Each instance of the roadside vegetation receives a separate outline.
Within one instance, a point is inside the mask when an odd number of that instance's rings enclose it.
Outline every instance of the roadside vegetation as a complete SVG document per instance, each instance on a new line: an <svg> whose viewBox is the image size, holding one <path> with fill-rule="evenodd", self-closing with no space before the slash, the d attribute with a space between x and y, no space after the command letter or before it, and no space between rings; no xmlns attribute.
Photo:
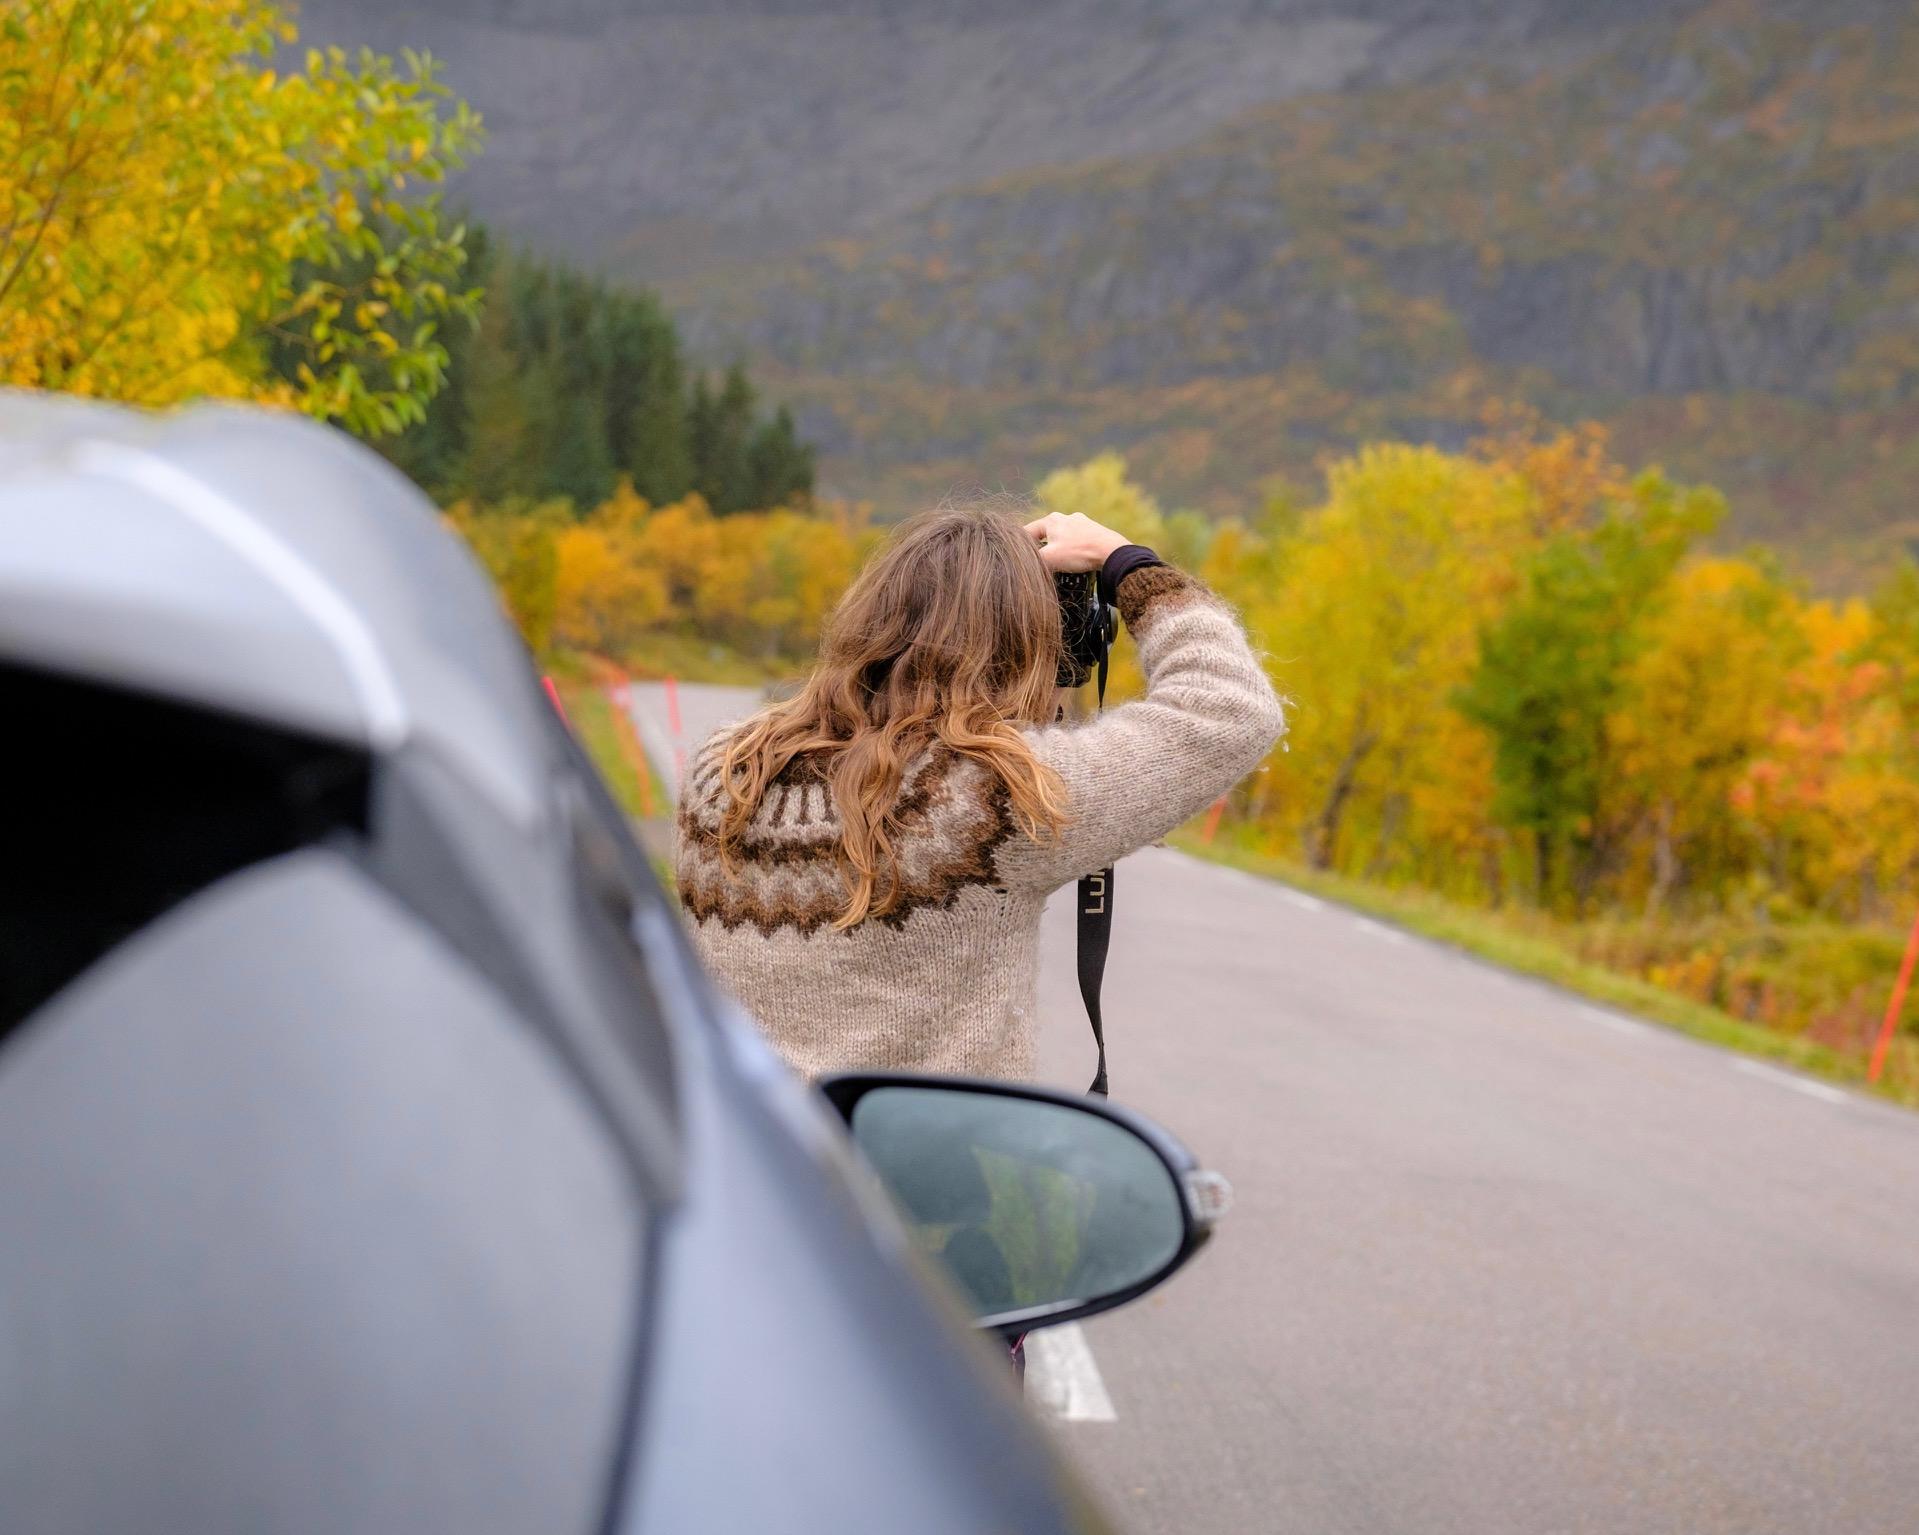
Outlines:
<svg viewBox="0 0 1919 1535"><path fill-rule="evenodd" d="M622 484L605 502L582 511L565 498L489 507L459 501L447 513L500 584L506 603L537 655L556 649L603 655L638 673L748 683L770 680L805 664L823 620L878 535L859 512L837 507L782 508L717 516L698 494L657 507Z"/></svg>
<svg viewBox="0 0 1919 1535"><path fill-rule="evenodd" d="M670 802L665 787L642 747L632 720L620 707L619 690L626 678L600 658L559 651L548 659L544 673L555 688L565 719L583 747L596 764L620 807L635 819L656 819L667 815Z"/></svg>
<svg viewBox="0 0 1919 1535"><path fill-rule="evenodd" d="M448 362L440 327L477 313L478 295L465 283L465 230L444 220L433 190L481 144L478 118L445 87L431 58L329 50L293 55L297 32L284 8L245 0L14 0L0 15L0 383L155 405L212 397L285 405L372 435L419 422Z"/></svg>

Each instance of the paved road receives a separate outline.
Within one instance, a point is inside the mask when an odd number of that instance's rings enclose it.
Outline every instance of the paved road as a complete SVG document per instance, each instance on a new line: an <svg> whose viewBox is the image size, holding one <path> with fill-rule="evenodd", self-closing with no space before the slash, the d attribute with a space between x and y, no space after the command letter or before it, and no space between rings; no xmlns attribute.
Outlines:
<svg viewBox="0 0 1919 1535"><path fill-rule="evenodd" d="M1107 1007L1115 1092L1178 1130L1234 1181L1239 1200L1214 1247L1156 1297L1084 1326L1099 1421L1059 1421L1055 1429L1131 1529L1161 1535L1238 1535L1263 1531L1670 1535L1909 1535L1919 1527L1919 1118L1714 1051L1525 982L1288 889L1151 849L1121 865ZM1042 975L1044 1075L1082 1088L1092 1059L1073 983L1070 905L1049 912Z"/></svg>
<svg viewBox="0 0 1919 1535"><path fill-rule="evenodd" d="M634 682L631 686L631 713L641 738L671 796L677 799L680 771L684 758L719 727L743 716L758 706L761 696L752 689L698 684L669 685L658 682Z"/></svg>
<svg viewBox="0 0 1919 1535"><path fill-rule="evenodd" d="M1274 885L1151 849L1119 870L1107 1023L1116 1093L1179 1130L1234 1180L1239 1201L1213 1249L1154 1300L1086 1325L1117 1419L1064 1426L1075 1451L1139 1531L1738 1533L1919 1530L1919 1119L1632 1023ZM1071 971L1071 912L1055 903L1044 947L1045 1074L1080 1086L1089 1060Z"/></svg>

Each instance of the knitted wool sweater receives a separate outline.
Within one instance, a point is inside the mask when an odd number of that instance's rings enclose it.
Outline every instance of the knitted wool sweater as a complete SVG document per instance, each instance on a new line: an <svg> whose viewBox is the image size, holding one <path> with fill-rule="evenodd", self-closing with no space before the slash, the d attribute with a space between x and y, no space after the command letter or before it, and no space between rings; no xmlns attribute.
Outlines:
<svg viewBox="0 0 1919 1535"><path fill-rule="evenodd" d="M1042 907L1049 892L1160 838L1220 796L1261 760L1285 727L1278 699L1233 615L1199 583L1166 565L1138 568L1119 582L1116 604L1136 643L1147 695L1084 721L1031 730L1032 745L1065 785L1069 822L1058 840L1036 841L1019 828L1004 784L982 764L938 746L920 755L905 772L897 816L904 901L893 911L838 932L831 925L845 903L837 861L838 824L829 789L809 758L795 759L770 789L730 870L722 866L716 839L725 799L717 764L729 732L718 733L690 762L680 802L677 879L698 946L711 969L751 1012L785 1060L808 1076L856 1068L1025 1078L1035 1072L1037 958Z"/></svg>

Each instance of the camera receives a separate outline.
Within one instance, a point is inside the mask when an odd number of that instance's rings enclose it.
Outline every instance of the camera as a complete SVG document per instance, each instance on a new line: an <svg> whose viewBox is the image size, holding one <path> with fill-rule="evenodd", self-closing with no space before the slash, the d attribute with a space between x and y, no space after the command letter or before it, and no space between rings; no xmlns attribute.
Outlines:
<svg viewBox="0 0 1919 1535"><path fill-rule="evenodd" d="M1117 631L1115 611L1100 599L1097 574L1090 572L1056 573L1053 577L1061 612L1061 647L1055 682L1061 688L1076 688L1085 684L1102 664Z"/></svg>

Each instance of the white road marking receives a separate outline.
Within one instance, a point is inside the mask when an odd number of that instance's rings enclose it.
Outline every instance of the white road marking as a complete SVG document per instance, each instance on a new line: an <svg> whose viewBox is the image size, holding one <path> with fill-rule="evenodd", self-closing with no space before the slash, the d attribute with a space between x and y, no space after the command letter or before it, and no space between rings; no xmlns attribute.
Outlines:
<svg viewBox="0 0 1919 1535"><path fill-rule="evenodd" d="M1587 1019L1620 1033L1644 1035L1653 1032L1648 1025L1595 1007L1583 1006L1577 1010Z"/></svg>
<svg viewBox="0 0 1919 1535"><path fill-rule="evenodd" d="M1074 1322L1032 1333L1026 1340L1026 1392L1029 1399L1054 1416L1067 1421L1114 1422L1118 1418L1083 1330Z"/></svg>
<svg viewBox="0 0 1919 1535"><path fill-rule="evenodd" d="M1363 931L1391 942L1402 944L1408 942L1407 936L1398 929L1365 917L1354 917L1354 924Z"/></svg>
<svg viewBox="0 0 1919 1535"><path fill-rule="evenodd" d="M1320 912L1326 910L1326 903L1319 899L1287 886L1282 885L1278 887L1283 899L1302 909L1315 912Z"/></svg>
<svg viewBox="0 0 1919 1535"><path fill-rule="evenodd" d="M1828 1103L1843 1105L1851 1102L1850 1095L1841 1090L1753 1060L1741 1058L1733 1061L1735 1069Z"/></svg>

